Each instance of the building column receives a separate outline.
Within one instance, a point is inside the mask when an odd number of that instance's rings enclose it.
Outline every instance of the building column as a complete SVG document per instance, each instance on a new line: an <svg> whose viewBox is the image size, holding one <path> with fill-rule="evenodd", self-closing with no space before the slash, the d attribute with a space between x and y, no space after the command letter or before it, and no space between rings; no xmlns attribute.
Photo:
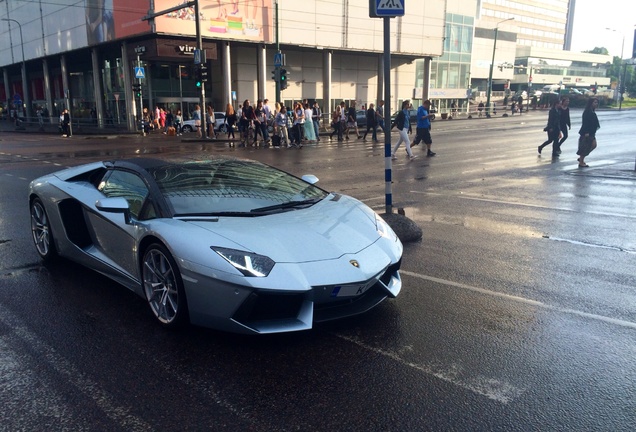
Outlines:
<svg viewBox="0 0 636 432"><path fill-rule="evenodd" d="M21 67L22 71L22 90L24 94L22 95L23 101L26 107L26 117L28 118L32 117L31 97L30 99L29 94L30 96L29 87L30 83L27 78L26 64L27 63L23 62Z"/></svg>
<svg viewBox="0 0 636 432"><path fill-rule="evenodd" d="M104 128L104 103L102 87L102 76L99 58L98 48L92 48L91 53L93 76L93 80L94 96L96 108L97 122L99 128Z"/></svg>
<svg viewBox="0 0 636 432"><path fill-rule="evenodd" d="M376 106L379 106L379 102L384 99L384 60L382 54L378 54L377 59L378 60L377 65L377 92L376 97L377 101Z"/></svg>
<svg viewBox="0 0 636 432"><path fill-rule="evenodd" d="M7 67L3 68L3 75L5 92L7 100L7 110L9 110L10 109L9 104L12 99L11 97L10 88L9 75Z"/></svg>
<svg viewBox="0 0 636 432"><path fill-rule="evenodd" d="M64 108L69 109L69 113L71 110L71 98L69 86L69 80L68 71L66 63L66 56L61 54L60 59L61 72L63 91L63 96L65 100L65 104ZM61 108L60 112L64 110Z"/></svg>
<svg viewBox="0 0 636 432"><path fill-rule="evenodd" d="M265 44L256 48L259 50L258 53L257 70L258 98L263 100L267 98L266 83L267 56L267 50Z"/></svg>
<svg viewBox="0 0 636 432"><path fill-rule="evenodd" d="M147 95L148 105L147 107L149 112L151 112L154 116L155 104L153 98L152 82L151 75L151 68L149 62L144 63L142 59L141 64L144 68L145 74L145 78L147 86ZM204 113L204 107L201 108L201 113ZM204 123L202 118L202 124ZM141 116L141 113L138 114Z"/></svg>
<svg viewBox="0 0 636 432"><path fill-rule="evenodd" d="M426 100L429 99L430 79L430 73L432 58L430 57L425 57L424 60L423 83L422 96L422 100Z"/></svg>
<svg viewBox="0 0 636 432"><path fill-rule="evenodd" d="M136 130L136 116L142 114L137 112L135 97L132 90L132 79L130 59L128 58L127 45L125 41L121 45L122 70L124 81L124 87L126 115L126 121L128 130L132 132Z"/></svg>
<svg viewBox="0 0 636 432"><path fill-rule="evenodd" d="M331 93L332 79L332 56L333 54L331 50L323 50L323 105L322 109L324 113L328 114L328 117L326 123L323 121L327 128L330 122L332 109L331 106L332 97Z"/></svg>
<svg viewBox="0 0 636 432"><path fill-rule="evenodd" d="M229 42L225 42L223 45L223 51L221 54L222 82L223 88L223 99L226 103L224 105L228 103L233 105L232 95L231 78L231 48Z"/></svg>
<svg viewBox="0 0 636 432"><path fill-rule="evenodd" d="M42 60L44 83L44 89L46 104L46 108L49 113L49 118L48 120L51 124L58 123L53 121L53 115L52 117L53 109L51 93L51 86L48 62L46 58L42 59Z"/></svg>

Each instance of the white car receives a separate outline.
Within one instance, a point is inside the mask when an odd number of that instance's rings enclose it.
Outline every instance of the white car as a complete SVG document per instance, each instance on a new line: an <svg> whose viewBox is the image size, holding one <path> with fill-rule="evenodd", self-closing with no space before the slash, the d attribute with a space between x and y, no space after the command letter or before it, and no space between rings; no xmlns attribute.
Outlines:
<svg viewBox="0 0 636 432"><path fill-rule="evenodd" d="M204 161L169 161L139 158L91 163L47 175L31 182L29 196L32 237L40 258L53 262L56 257L71 259L120 283L146 300L153 314L163 326L172 327L188 323L247 335L310 330L315 323L361 314L398 295L402 286L400 269L403 247L395 233L380 216L362 202L340 193L326 191L316 186L317 178L311 174L300 178L260 162L226 157L218 157Z"/></svg>
<svg viewBox="0 0 636 432"><path fill-rule="evenodd" d="M225 112L215 112L215 124L214 128L216 132L227 133L228 126L225 122ZM187 120L183 122L182 131L184 133L188 133L193 132L197 130L197 128L195 124L195 120Z"/></svg>

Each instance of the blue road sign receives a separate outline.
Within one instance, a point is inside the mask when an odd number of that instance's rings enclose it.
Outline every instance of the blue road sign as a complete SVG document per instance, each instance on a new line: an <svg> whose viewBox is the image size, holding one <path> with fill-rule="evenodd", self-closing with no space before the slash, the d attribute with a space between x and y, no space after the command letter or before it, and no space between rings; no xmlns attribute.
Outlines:
<svg viewBox="0 0 636 432"><path fill-rule="evenodd" d="M137 79L141 79L145 78L145 72L144 67L136 67L134 68L135 74L135 78Z"/></svg>
<svg viewBox="0 0 636 432"><path fill-rule="evenodd" d="M405 12L405 0L373 0L372 9L374 5L374 10L369 11L373 16L382 17L391 17L404 16Z"/></svg>
<svg viewBox="0 0 636 432"><path fill-rule="evenodd" d="M282 64L282 53L278 52L279 53L275 53L274 58L274 66L276 67L280 67Z"/></svg>
<svg viewBox="0 0 636 432"><path fill-rule="evenodd" d="M198 64L197 65L202 63L201 54L201 50L199 49L195 49L194 52L194 64Z"/></svg>

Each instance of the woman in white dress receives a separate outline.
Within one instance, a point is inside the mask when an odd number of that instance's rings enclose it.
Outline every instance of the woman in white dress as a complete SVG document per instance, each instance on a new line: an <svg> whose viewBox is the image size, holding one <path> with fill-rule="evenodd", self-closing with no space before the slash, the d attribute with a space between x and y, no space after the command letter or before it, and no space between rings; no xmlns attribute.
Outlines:
<svg viewBox="0 0 636 432"><path fill-rule="evenodd" d="M305 139L311 142L316 142L316 137L312 121L305 120L303 125L304 131L304 135ZM307 102L303 105L304 111L305 119L311 119L313 113Z"/></svg>

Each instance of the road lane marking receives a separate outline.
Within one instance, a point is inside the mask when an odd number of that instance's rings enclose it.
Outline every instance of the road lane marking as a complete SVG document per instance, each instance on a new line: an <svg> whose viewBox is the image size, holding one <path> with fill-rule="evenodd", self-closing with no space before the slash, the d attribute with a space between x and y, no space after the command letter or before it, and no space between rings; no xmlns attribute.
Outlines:
<svg viewBox="0 0 636 432"><path fill-rule="evenodd" d="M433 365L420 364L405 360L398 353L375 347L369 345L356 338L340 334L334 334L338 337L375 353L394 360L401 364L455 385L504 404L507 404L513 401L526 391L516 387L509 383L480 375L476 377L469 377L465 376L467 373L462 366L455 363L445 368Z"/></svg>
<svg viewBox="0 0 636 432"><path fill-rule="evenodd" d="M461 199L486 202L507 205L514 205L524 207L571 212L580 213L626 218L636 219L636 215L605 212L586 210L575 210L571 208L563 207L557 207L534 204L500 200L488 198L483 198L465 195L457 195L413 190L409 193L416 194L422 194Z"/></svg>
<svg viewBox="0 0 636 432"><path fill-rule="evenodd" d="M400 274L449 286L504 299L549 310L594 320L631 329L636 329L636 323L632 322L577 310L548 304L539 301L526 298L493 291L465 284L451 281L404 270L400 270Z"/></svg>

